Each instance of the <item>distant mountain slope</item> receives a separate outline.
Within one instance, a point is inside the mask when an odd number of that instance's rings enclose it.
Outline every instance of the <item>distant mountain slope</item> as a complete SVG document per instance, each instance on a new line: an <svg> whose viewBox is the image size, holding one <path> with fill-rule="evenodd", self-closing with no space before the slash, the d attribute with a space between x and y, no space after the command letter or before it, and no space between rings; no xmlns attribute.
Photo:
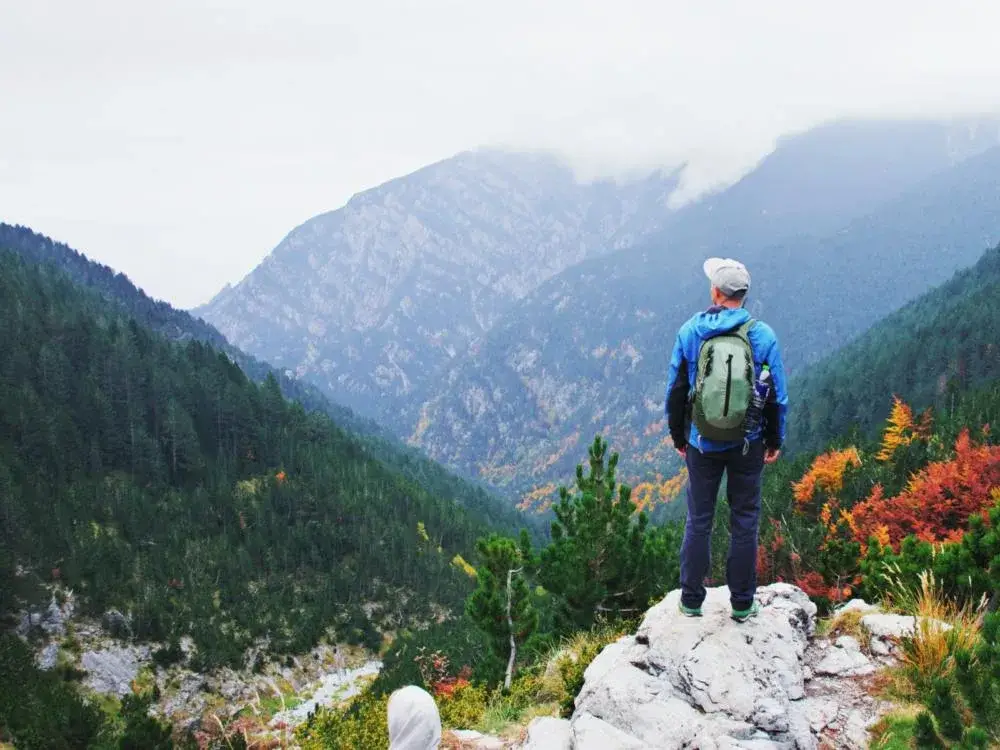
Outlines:
<svg viewBox="0 0 1000 750"><path fill-rule="evenodd" d="M53 266L29 264L7 251L0 254L0 471L0 576L5 592L11 579L24 576L71 586L91 615L113 608L124 613L133 636L176 642L183 634L194 637L199 665L242 664L248 647L266 638L273 653L300 652L327 636L378 645L377 624L393 627L436 615L434 604L458 610L470 588L467 576L451 563L454 553L471 554L476 539L490 528L472 513L423 490L369 457L360 444L324 417L284 400L274 379L255 385L224 355L197 340L179 344L147 330L101 296L78 287Z"/></svg>
<svg viewBox="0 0 1000 750"><path fill-rule="evenodd" d="M571 459L594 432L605 431L623 452L622 468L625 476L648 479L675 466L663 422L663 392L667 361L676 330L683 320L706 305L707 283L701 272L701 259L710 253L731 254L729 245L683 253L672 246L667 229L663 237L611 256L581 263L547 282L514 308L471 355L448 373L447 390L426 407L415 441L432 456L468 472L476 471L517 493L565 476L572 470ZM831 351L875 321L972 262L1000 239L1000 148L992 148L943 171L825 237L801 237L736 253L750 265L754 280L750 309L778 330L791 372Z"/></svg>
<svg viewBox="0 0 1000 750"><path fill-rule="evenodd" d="M630 413L651 411L631 385L630 316L659 316L664 301L683 296L689 268L710 249L731 254L751 253L795 237L824 237L943 170L997 142L1000 126L996 120L834 123L783 139L774 152L737 184L673 212L665 206L677 183L676 175L655 175L639 183L579 185L567 168L550 158L485 151L460 155L354 197L344 208L316 217L294 230L253 273L197 311L241 346L321 386L325 393L367 414L461 470L507 487L514 473L566 480L573 466L552 457L576 455L568 441L602 423L602 410L620 407L589 402L587 419L567 431L550 423L576 419L563 409L572 389L601 393L605 363L562 360L563 350L536 346L535 335L569 344L569 332L588 353L624 347L626 388L620 395ZM642 276L637 284L610 292L604 259L611 250L624 252L615 273ZM551 295L564 306L550 317L542 296ZM507 368L530 368L506 384ZM518 420L539 427L518 437ZM479 367L485 368L474 384L462 380ZM642 441L630 433L622 433L635 448ZM636 288L650 290L649 299L636 298ZM615 389L623 385L616 375L608 376ZM510 419L489 415L497 407Z"/></svg>
<svg viewBox="0 0 1000 750"><path fill-rule="evenodd" d="M832 436L844 434L854 427L867 433L885 419L895 394L917 409L935 405L947 408L956 389L967 391L1000 375L1000 245L984 254L977 263L873 326L864 335L806 370L793 386L798 404L790 419L791 444L799 451L818 451Z"/></svg>
<svg viewBox="0 0 1000 750"><path fill-rule="evenodd" d="M754 251L782 240L803 235L822 237L839 229L850 220L870 213L879 205L903 193L933 175L1000 143L1000 119L987 118L950 121L835 121L779 140L773 153L737 183L715 195L711 195L680 212L655 241L677 258L699 257L706 251L724 248L730 256Z"/></svg>
<svg viewBox="0 0 1000 750"><path fill-rule="evenodd" d="M253 381L262 382L271 374L275 377L285 397L299 402L308 410L327 414L340 426L358 437L362 448L369 454L441 499L454 501L472 511L486 523L510 530L523 524L525 519L481 486L459 478L415 449L404 445L376 423L332 402L313 385L293 378L231 345L217 329L201 320L164 302L151 299L123 274L96 262L67 246L23 227L0 223L0 250L9 249L31 263L51 265L60 269L81 286L97 291L105 298L118 304L126 314L152 330L176 341L198 340L225 352Z"/></svg>
<svg viewBox="0 0 1000 750"><path fill-rule="evenodd" d="M419 406L438 385L437 377L444 367L491 327L510 306L548 278L575 263L629 245L659 226L669 214L667 199L676 186L676 176L655 174L646 180L620 186L608 181L582 185L567 166L547 156L486 151L463 153L355 196L342 208L313 218L293 230L250 275L196 311L242 348L321 386L328 395L406 436L417 420Z"/></svg>

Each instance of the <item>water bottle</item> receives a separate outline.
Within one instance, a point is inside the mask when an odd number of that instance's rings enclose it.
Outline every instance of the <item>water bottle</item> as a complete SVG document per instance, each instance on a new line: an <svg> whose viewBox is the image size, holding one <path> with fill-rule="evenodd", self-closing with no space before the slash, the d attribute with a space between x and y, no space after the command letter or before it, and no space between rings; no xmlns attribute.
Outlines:
<svg viewBox="0 0 1000 750"><path fill-rule="evenodd" d="M770 395L772 380L769 366L765 364L762 368L761 372L755 383L750 405L747 410L744 423L744 432L748 438L760 427L763 419L763 411Z"/></svg>

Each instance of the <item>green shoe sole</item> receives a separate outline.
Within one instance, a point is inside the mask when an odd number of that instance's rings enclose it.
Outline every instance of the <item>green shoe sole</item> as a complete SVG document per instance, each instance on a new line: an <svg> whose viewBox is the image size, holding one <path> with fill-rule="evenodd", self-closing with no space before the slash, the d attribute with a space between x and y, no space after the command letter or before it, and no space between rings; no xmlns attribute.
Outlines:
<svg viewBox="0 0 1000 750"><path fill-rule="evenodd" d="M693 608L687 607L681 603L678 607L680 612L685 616L690 617L702 617L702 612L701 608Z"/></svg>
<svg viewBox="0 0 1000 750"><path fill-rule="evenodd" d="M732 610L731 615L732 619L738 622L744 622L751 618L755 617L760 611L760 606L755 600L749 609L741 610Z"/></svg>

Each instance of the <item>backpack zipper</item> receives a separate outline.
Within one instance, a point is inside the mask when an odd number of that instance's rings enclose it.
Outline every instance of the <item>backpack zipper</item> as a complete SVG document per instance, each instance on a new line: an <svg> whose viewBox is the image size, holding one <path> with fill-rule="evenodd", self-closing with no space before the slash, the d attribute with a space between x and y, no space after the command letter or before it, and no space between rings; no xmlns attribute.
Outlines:
<svg viewBox="0 0 1000 750"><path fill-rule="evenodd" d="M727 358L727 376L725 396L724 404L723 417L728 416L731 396L732 372L732 367L733 355L729 354Z"/></svg>

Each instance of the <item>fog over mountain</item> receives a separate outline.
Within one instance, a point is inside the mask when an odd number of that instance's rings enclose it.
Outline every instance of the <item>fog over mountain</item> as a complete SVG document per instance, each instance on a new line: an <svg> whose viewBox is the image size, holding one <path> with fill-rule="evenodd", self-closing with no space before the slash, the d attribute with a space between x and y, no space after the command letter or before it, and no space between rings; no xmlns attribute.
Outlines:
<svg viewBox="0 0 1000 750"><path fill-rule="evenodd" d="M343 206L353 195L461 152L486 145L514 151L545 150L567 155L583 177L632 175L687 164L676 201L737 179L772 150L778 137L836 118L938 116L1000 110L1000 57L994 53L994 29L1000 26L1000 6L979 1L939 3L849 1L821 7L784 0L762 7L730 0L694 4L636 0L625 5L517 0L493 7L436 0L413 4L384 0L344 5L307 0L286 3L181 1L155 5L102 0L99 12L73 3L16 3L5 9L0 27L0 80L6 104L0 123L0 207L2 218L59 237L128 275L150 294L186 308L202 304L227 283L236 283L259 263L289 230L311 217Z"/></svg>

